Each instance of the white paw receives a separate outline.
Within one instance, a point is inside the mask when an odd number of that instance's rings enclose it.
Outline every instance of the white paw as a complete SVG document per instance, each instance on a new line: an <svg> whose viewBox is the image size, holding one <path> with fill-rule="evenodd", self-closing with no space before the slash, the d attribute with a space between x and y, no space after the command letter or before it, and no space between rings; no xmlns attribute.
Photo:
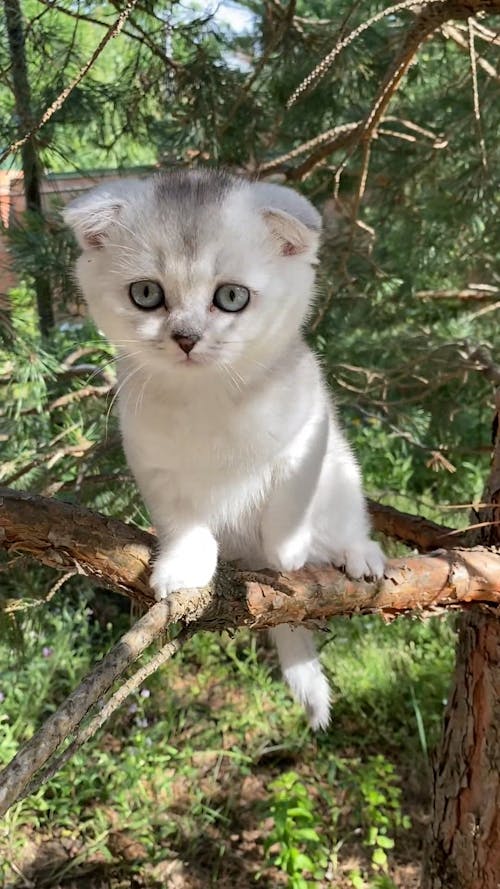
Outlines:
<svg viewBox="0 0 500 889"><path fill-rule="evenodd" d="M294 571L304 566L308 558L310 550L311 536L308 531L302 530L283 541L277 542L263 541L266 563L268 567L281 571Z"/></svg>
<svg viewBox="0 0 500 889"><path fill-rule="evenodd" d="M354 579L371 576L375 578L379 578L383 576L385 563L385 556L380 546L374 541L367 539L359 543L353 544L339 551L334 557L333 561L337 566L345 568L346 573Z"/></svg>
<svg viewBox="0 0 500 889"><path fill-rule="evenodd" d="M208 529L197 529L161 551L154 565L151 577L150 584L153 589L157 602L165 598L172 592L182 589L192 589L206 586L211 580L215 572L217 564L217 544Z"/></svg>

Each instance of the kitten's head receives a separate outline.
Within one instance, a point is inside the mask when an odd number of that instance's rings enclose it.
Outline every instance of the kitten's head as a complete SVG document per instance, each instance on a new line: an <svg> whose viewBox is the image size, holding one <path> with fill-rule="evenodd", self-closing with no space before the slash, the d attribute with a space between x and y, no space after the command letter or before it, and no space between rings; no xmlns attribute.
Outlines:
<svg viewBox="0 0 500 889"><path fill-rule="evenodd" d="M92 189L66 207L65 219L74 230L83 252L77 263L77 276L96 323L121 352L140 354L141 361L159 371L187 377L212 368L214 373L226 367L235 369L247 380L276 362L300 329L311 305L321 216L304 197L285 187L239 179L221 171L206 170L163 174L144 180L121 180Z"/></svg>

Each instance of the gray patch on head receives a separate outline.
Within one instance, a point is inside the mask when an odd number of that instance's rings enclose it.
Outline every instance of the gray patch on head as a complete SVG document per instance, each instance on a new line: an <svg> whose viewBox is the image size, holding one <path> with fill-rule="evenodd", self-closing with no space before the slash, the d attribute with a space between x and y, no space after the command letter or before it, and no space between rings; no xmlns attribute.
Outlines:
<svg viewBox="0 0 500 889"><path fill-rule="evenodd" d="M153 180L155 196L160 206L160 210L168 218L174 218L180 227L180 234L185 255L192 259L196 255L202 228L206 236L207 227L211 223L213 214L217 211L232 190L241 186L244 181L233 176L225 170L211 169L181 170L158 174Z"/></svg>
<svg viewBox="0 0 500 889"><path fill-rule="evenodd" d="M197 207L220 203L231 189L237 186L240 180L225 170L213 169L202 169L200 170L178 170L167 173L158 174L154 180L156 195L158 200L190 207Z"/></svg>

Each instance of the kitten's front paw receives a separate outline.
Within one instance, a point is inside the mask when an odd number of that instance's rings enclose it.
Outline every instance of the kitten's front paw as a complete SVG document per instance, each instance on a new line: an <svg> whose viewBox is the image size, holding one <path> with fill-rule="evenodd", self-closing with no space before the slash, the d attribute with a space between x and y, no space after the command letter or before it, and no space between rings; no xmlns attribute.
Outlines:
<svg viewBox="0 0 500 889"><path fill-rule="evenodd" d="M333 560L338 567L343 567L348 575L354 579L359 579L363 577L368 577L379 578L383 576L385 563L385 556L380 546L374 541L367 539L345 548L336 555Z"/></svg>
<svg viewBox="0 0 500 889"><path fill-rule="evenodd" d="M311 540L311 536L308 530L301 529L299 532L283 541L264 541L264 548L267 566L279 571L292 571L297 570L305 565L309 555Z"/></svg>
<svg viewBox="0 0 500 889"><path fill-rule="evenodd" d="M192 589L206 586L211 580L215 572L217 563L217 544L211 533L207 531L203 533L191 533L188 538L171 545L160 553L154 565L150 580L150 584L154 591L156 601L166 598L172 592L182 589Z"/></svg>

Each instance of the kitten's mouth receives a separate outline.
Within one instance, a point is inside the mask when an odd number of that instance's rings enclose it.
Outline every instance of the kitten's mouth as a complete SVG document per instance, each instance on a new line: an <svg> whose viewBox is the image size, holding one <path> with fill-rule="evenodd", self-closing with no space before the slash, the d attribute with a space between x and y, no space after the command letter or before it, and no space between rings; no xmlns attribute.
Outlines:
<svg viewBox="0 0 500 889"><path fill-rule="evenodd" d="M198 366L202 364L203 360L201 356L194 356L189 354L184 357L179 359L176 363L182 366Z"/></svg>

